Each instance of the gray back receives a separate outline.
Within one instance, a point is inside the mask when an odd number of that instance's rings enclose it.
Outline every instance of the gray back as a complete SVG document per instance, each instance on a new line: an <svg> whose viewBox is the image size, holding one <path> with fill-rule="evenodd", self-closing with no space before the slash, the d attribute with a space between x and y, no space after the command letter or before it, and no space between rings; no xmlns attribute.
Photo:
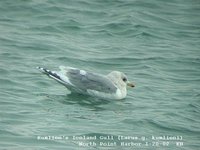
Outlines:
<svg viewBox="0 0 200 150"><path fill-rule="evenodd" d="M88 72L87 71L85 75L81 74L79 69L69 69L66 74L72 84L76 86L78 88L84 91L89 90L87 89L91 90L100 91L98 92L112 93L116 92L117 89L115 85L106 77L102 75L92 73Z"/></svg>

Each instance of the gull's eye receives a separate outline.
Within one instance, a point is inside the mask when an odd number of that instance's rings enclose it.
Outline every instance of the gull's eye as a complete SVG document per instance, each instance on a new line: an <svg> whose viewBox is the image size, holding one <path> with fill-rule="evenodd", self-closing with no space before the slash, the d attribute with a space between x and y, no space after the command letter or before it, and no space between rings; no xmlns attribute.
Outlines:
<svg viewBox="0 0 200 150"><path fill-rule="evenodd" d="M123 77L125 78L121 79L125 82L127 81L127 78Z"/></svg>

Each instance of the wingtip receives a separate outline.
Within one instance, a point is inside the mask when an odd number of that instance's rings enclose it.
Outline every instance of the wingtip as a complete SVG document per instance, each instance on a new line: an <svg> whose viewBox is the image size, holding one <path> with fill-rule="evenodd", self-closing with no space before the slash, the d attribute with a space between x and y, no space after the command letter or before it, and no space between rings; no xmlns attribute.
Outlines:
<svg viewBox="0 0 200 150"><path fill-rule="evenodd" d="M35 68L42 72L45 72L46 69L43 68L38 66Z"/></svg>
<svg viewBox="0 0 200 150"><path fill-rule="evenodd" d="M36 69L43 70L43 68L38 66L37 65Z"/></svg>

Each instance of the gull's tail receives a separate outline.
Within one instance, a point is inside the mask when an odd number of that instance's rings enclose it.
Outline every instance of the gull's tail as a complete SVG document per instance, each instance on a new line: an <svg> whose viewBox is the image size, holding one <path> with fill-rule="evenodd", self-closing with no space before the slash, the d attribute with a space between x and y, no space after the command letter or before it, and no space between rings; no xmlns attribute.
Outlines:
<svg viewBox="0 0 200 150"><path fill-rule="evenodd" d="M52 78L59 82L63 84L65 84L65 82L63 81L58 73L54 71L51 71L47 69L41 67L37 67L37 69L38 69L43 73L50 77L51 78Z"/></svg>

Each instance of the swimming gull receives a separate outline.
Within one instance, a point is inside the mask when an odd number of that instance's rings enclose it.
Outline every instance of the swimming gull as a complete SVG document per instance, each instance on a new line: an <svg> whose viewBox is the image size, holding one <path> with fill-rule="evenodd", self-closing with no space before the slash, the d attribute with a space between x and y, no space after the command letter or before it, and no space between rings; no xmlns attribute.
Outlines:
<svg viewBox="0 0 200 150"><path fill-rule="evenodd" d="M117 71L113 71L107 75L103 75L95 73L87 72L84 70L79 69L70 67L60 66L60 71L51 71L47 69L41 67L37 67L41 72L45 74L54 79L65 86L68 89L72 92L88 95L105 99L123 99L127 96L127 91L126 86L134 87L133 83L129 82L125 74L121 72Z"/></svg>

